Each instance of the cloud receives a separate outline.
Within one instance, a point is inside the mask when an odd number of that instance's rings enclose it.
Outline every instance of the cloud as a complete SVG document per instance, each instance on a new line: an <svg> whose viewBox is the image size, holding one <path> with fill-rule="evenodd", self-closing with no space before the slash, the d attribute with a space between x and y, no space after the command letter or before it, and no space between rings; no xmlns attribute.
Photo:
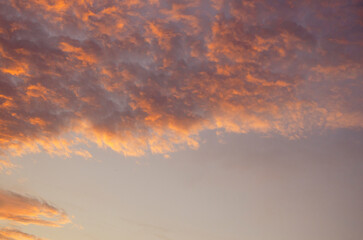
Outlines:
<svg viewBox="0 0 363 240"><path fill-rule="evenodd" d="M77 145L92 142L130 156L139 156L148 152L162 154L186 147L197 148L199 144L199 134L206 129L242 133L254 131L266 134L279 134L292 138L299 138L312 132L326 129L363 127L362 98L362 37L359 1L264 1L212 1L206 0L98 1L94 0L72 1L57 0L53 1L28 1L13 0L0 3L0 147L3 154L19 155L29 152L45 151L51 154L92 156Z"/></svg>
<svg viewBox="0 0 363 240"><path fill-rule="evenodd" d="M4 170L8 170L16 167L16 165L15 165L9 161L7 160L1 160L0 158L0 171Z"/></svg>
<svg viewBox="0 0 363 240"><path fill-rule="evenodd" d="M25 233L19 230L11 228L1 228L0 231L0 238L3 240L45 240L47 239L37 237L33 235Z"/></svg>
<svg viewBox="0 0 363 240"><path fill-rule="evenodd" d="M0 219L11 221L16 223L25 225L32 224L53 227L59 227L70 222L70 220L64 211L57 208L49 204L42 200L25 196L12 192L0 189Z"/></svg>

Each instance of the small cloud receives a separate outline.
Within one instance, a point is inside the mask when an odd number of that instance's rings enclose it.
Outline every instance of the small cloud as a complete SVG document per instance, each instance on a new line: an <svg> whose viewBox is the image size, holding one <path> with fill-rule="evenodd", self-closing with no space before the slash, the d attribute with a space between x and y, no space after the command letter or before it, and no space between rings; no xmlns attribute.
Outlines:
<svg viewBox="0 0 363 240"><path fill-rule="evenodd" d="M92 154L87 151L83 149L75 151L75 155L77 155L83 157L85 159L87 159L92 158Z"/></svg>
<svg viewBox="0 0 363 240"><path fill-rule="evenodd" d="M5 174L9 175L13 172L11 170L17 167L16 165L7 160L1 160L0 158L0 174L1 172L1 171L5 171Z"/></svg>
<svg viewBox="0 0 363 240"><path fill-rule="evenodd" d="M0 228L0 239L5 240L46 240L48 239L36 237L37 236L26 233L23 232L17 229L11 228Z"/></svg>
<svg viewBox="0 0 363 240"><path fill-rule="evenodd" d="M0 219L7 220L19 224L27 225L30 224L40 225L52 227L60 227L68 223L70 223L70 219L64 211L53 206L49 204L42 200L18 194L13 192L0 189L0 202L2 203L0 206Z"/></svg>

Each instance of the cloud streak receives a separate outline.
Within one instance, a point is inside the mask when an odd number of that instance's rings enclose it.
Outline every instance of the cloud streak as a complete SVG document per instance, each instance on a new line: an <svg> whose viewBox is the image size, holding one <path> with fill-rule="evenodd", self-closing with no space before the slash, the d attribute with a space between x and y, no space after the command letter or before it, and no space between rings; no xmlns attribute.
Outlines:
<svg viewBox="0 0 363 240"><path fill-rule="evenodd" d="M266 134L276 133L292 138L298 138L317 130L340 128L363 128L362 97L362 34L361 5L359 1L266 1L160 0L138 1L98 1L94 0L72 1L57 0L51 1L28 0L0 1L0 147L3 154L19 154L43 151L53 154L91 156L76 145L92 141L101 147L108 147L129 156L139 156L148 152L164 154L185 147L197 148L199 144L199 133L205 130L220 130L239 133L254 131Z"/></svg>
<svg viewBox="0 0 363 240"><path fill-rule="evenodd" d="M33 235L25 233L19 230L11 228L3 228L1 229L0 230L0 238L3 240L48 240L46 239L37 237Z"/></svg>
<svg viewBox="0 0 363 240"><path fill-rule="evenodd" d="M11 221L16 223L25 225L32 224L53 227L59 227L70 222L70 220L64 211L57 208L49 204L42 200L25 196L12 192L0 189L0 219Z"/></svg>

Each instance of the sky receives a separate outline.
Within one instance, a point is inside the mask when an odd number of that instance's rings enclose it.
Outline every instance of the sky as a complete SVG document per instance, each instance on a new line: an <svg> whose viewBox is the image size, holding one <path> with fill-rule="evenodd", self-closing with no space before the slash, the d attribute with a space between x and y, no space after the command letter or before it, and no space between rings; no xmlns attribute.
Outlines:
<svg viewBox="0 0 363 240"><path fill-rule="evenodd" d="M230 0L0 0L0 240L93 240L116 239L139 240L358 240L363 239L363 96L363 3L359 0L304 0L300 1Z"/></svg>

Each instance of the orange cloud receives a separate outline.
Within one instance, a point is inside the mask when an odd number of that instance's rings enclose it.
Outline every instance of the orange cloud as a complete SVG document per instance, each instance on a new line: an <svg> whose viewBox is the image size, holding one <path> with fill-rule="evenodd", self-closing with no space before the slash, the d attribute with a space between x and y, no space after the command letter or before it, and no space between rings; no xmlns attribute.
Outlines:
<svg viewBox="0 0 363 240"><path fill-rule="evenodd" d="M3 170L4 172L5 170L6 174L11 174L11 169L16 168L16 165L7 160L1 160L0 158L0 174Z"/></svg>
<svg viewBox="0 0 363 240"><path fill-rule="evenodd" d="M148 153L164 154L187 147L196 148L200 145L199 135L204 129L242 133L253 131L265 134L279 134L291 138L298 138L315 131L340 128L363 128L362 97L362 57L360 19L356 1L350 0L344 8L341 1L222 1L175 1L171 0L133 1L53 1L37 0L27 1L13 0L0 3L0 45L0 153L15 155L41 151L68 156L78 155L88 159L91 155L77 145L90 142L130 156L139 156Z"/></svg>
<svg viewBox="0 0 363 240"><path fill-rule="evenodd" d="M4 228L0 229L0 239L5 240L46 240L45 238L41 238L37 237L34 235L28 234L16 229L10 228Z"/></svg>
<svg viewBox="0 0 363 240"><path fill-rule="evenodd" d="M56 208L50 205L44 201L4 190L0 190L0 219L11 221L16 223L25 225L32 224L54 227L59 227L70 222L70 220L64 211Z"/></svg>

